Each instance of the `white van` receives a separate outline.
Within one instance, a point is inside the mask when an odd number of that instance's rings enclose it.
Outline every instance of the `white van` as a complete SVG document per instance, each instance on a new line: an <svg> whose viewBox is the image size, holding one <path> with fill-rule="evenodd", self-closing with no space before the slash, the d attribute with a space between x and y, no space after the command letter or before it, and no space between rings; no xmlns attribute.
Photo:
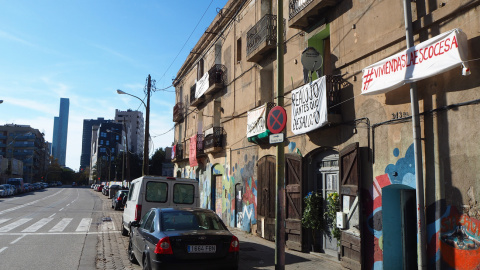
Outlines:
<svg viewBox="0 0 480 270"><path fill-rule="evenodd" d="M130 187L128 196L125 205L122 220L122 235L127 236L130 230L130 225L132 221L139 221L144 214L148 212L151 208L189 207L199 207L199 192L198 181L191 179L157 176L143 176L132 181Z"/></svg>

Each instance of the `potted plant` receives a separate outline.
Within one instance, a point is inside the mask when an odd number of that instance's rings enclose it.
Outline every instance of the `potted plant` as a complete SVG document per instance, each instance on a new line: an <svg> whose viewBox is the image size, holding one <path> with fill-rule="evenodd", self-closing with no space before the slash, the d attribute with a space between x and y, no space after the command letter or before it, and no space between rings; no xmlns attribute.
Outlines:
<svg viewBox="0 0 480 270"><path fill-rule="evenodd" d="M315 192L309 192L304 199L305 207L302 218L302 224L304 228L311 229L312 231L313 240L312 251L317 251L316 244L316 232L318 231L323 232L325 227L324 221L324 217L322 213L323 209L323 198L321 193Z"/></svg>

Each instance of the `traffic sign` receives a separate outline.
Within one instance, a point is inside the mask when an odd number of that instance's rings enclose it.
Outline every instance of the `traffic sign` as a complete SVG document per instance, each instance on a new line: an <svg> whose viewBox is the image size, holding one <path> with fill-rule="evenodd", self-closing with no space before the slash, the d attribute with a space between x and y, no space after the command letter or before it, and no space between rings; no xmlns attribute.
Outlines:
<svg viewBox="0 0 480 270"><path fill-rule="evenodd" d="M274 144L283 142L284 140L284 133L279 133L277 134L270 134L269 136L269 140L270 144Z"/></svg>
<svg viewBox="0 0 480 270"><path fill-rule="evenodd" d="M286 125L287 119L287 117L286 112L284 108L280 106L275 106L277 107L272 108L269 113L267 119L267 126L270 131L274 134L276 134L282 132Z"/></svg>

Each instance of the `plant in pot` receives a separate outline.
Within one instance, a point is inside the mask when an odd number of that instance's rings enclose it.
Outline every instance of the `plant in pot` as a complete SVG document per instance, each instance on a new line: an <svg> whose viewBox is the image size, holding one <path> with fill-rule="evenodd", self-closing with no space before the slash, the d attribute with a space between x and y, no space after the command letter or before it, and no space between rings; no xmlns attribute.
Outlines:
<svg viewBox="0 0 480 270"><path fill-rule="evenodd" d="M317 239L316 232L323 232L325 227L324 219L324 215L322 214L323 208L323 198L321 193L315 192L309 192L305 198L304 197L305 206L302 218L302 224L304 228L311 229L312 233L313 239L312 251L316 251L318 250L316 242L316 237Z"/></svg>

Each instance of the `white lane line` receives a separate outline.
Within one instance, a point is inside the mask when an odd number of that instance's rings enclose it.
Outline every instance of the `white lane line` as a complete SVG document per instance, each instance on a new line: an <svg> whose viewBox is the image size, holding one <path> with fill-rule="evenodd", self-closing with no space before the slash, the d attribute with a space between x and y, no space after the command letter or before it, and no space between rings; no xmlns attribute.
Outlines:
<svg viewBox="0 0 480 270"><path fill-rule="evenodd" d="M66 207L67 207L71 204L67 204Z"/></svg>
<svg viewBox="0 0 480 270"><path fill-rule="evenodd" d="M55 225L49 232L62 232L68 225L72 220L74 218L63 218L60 222Z"/></svg>
<svg viewBox="0 0 480 270"><path fill-rule="evenodd" d="M26 236L26 234L25 234L21 236L15 240L10 243L10 244L14 244Z"/></svg>
<svg viewBox="0 0 480 270"><path fill-rule="evenodd" d="M9 247L4 247L0 249L0 253L7 249Z"/></svg>
<svg viewBox="0 0 480 270"><path fill-rule="evenodd" d="M102 232L55 232L31 233L0 233L0 236L19 236L26 235L30 236L31 235L35 236L54 235L93 235L104 234L115 233L119 233L122 231L106 231Z"/></svg>
<svg viewBox="0 0 480 270"><path fill-rule="evenodd" d="M53 213L53 214L48 217L51 218L57 214L55 213Z"/></svg>
<svg viewBox="0 0 480 270"><path fill-rule="evenodd" d="M0 219L0 224L4 223L10 220L10 218L6 218L8 219Z"/></svg>
<svg viewBox="0 0 480 270"><path fill-rule="evenodd" d="M65 208L62 208L58 211L61 211Z"/></svg>
<svg viewBox="0 0 480 270"><path fill-rule="evenodd" d="M54 219L52 218L43 218L35 223L29 227L23 230L22 232L35 232L48 223L52 220Z"/></svg>
<svg viewBox="0 0 480 270"><path fill-rule="evenodd" d="M17 210L24 207L38 203L38 202L49 198L55 196L59 194L63 191L63 189L53 194L38 200L33 201L22 205L18 205L18 206L1 211L0 210L0 215Z"/></svg>
<svg viewBox="0 0 480 270"><path fill-rule="evenodd" d="M32 219L33 218L23 218L25 219L20 219L3 227L0 228L0 232L7 232L13 229L26 223Z"/></svg>
<svg viewBox="0 0 480 270"><path fill-rule="evenodd" d="M91 218L83 218L80 223L76 230L77 232L81 232L83 231L85 232L89 230L92 220Z"/></svg>

